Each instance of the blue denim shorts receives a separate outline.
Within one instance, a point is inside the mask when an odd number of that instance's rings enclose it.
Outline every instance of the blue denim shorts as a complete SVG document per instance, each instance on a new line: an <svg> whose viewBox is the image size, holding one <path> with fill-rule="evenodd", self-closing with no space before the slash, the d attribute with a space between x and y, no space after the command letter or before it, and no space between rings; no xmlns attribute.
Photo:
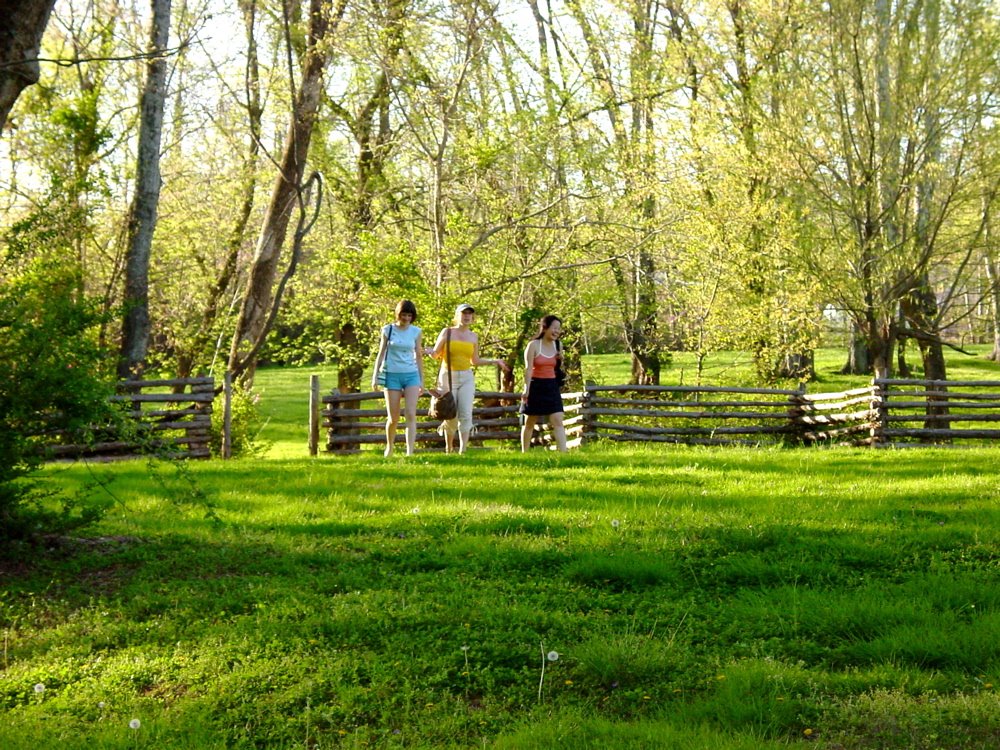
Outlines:
<svg viewBox="0 0 1000 750"><path fill-rule="evenodd" d="M390 390L399 390L401 391L410 386L420 386L421 382L419 373L415 371L411 372L386 372L386 380L385 389Z"/></svg>

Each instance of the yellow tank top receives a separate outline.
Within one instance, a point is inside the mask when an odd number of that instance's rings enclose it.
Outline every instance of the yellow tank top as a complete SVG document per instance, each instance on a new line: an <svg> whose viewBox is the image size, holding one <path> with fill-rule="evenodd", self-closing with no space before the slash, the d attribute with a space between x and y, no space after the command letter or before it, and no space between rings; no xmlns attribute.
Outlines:
<svg viewBox="0 0 1000 750"><path fill-rule="evenodd" d="M474 346L473 342L458 341L453 338L450 343L450 370L455 371L470 370L472 367L472 358L474 354ZM446 350L442 352L442 362L448 362L449 358Z"/></svg>

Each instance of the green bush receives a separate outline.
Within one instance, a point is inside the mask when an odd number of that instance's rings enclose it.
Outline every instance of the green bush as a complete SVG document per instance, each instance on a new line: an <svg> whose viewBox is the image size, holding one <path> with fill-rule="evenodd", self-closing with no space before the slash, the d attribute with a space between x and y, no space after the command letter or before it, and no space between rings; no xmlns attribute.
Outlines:
<svg viewBox="0 0 1000 750"><path fill-rule="evenodd" d="M57 532L95 520L101 510L76 498L62 498L56 503L30 476L45 458L45 448L60 434L77 443L92 439L94 427L117 421L109 400L113 382L108 371L113 359L98 343L97 331L102 318L98 307L81 294L77 264L46 243L47 236L34 221L15 226L0 249L0 539L22 538L38 532Z"/></svg>
<svg viewBox="0 0 1000 750"><path fill-rule="evenodd" d="M264 424L259 409L259 396L252 389L247 390L234 385L231 403L231 456L261 456L270 448L270 443L260 439L260 433ZM224 426L224 397L221 393L213 403L210 442L210 448L214 456L221 456Z"/></svg>

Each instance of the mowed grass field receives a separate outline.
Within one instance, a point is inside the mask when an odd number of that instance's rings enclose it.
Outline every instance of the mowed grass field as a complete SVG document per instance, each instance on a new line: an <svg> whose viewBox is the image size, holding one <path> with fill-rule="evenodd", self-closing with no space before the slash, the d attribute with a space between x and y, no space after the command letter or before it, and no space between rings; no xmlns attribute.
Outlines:
<svg viewBox="0 0 1000 750"><path fill-rule="evenodd" d="M488 447L460 455L306 457L304 427L309 371L263 370L257 380L272 448L264 457L173 465L143 462L49 467L44 478L55 489L98 483L111 509L103 522L78 538L7 550L0 565L0 625L4 633L0 683L0 748L655 748L994 749L1000 743L1000 486L997 449L727 449L589 444L565 456Z"/></svg>

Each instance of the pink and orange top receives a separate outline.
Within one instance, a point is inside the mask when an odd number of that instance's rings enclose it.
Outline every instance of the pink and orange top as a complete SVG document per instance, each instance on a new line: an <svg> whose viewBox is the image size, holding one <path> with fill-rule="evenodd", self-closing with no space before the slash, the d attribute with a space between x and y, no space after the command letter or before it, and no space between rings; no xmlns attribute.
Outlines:
<svg viewBox="0 0 1000 750"><path fill-rule="evenodd" d="M532 371L531 375L532 379L552 379L556 378L555 369L557 361L557 356L547 356L537 353L532 362Z"/></svg>

